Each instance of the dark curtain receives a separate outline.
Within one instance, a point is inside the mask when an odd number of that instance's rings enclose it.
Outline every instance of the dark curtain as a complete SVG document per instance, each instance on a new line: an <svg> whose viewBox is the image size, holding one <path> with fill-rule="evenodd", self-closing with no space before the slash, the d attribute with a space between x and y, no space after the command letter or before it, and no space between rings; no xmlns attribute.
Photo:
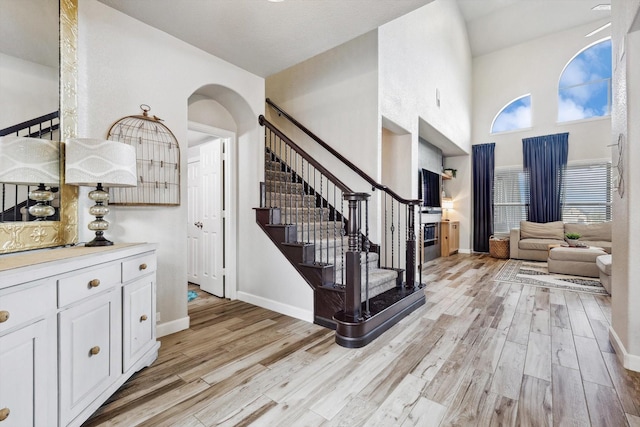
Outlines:
<svg viewBox="0 0 640 427"><path fill-rule="evenodd" d="M473 243L473 250L477 252L489 252L489 239L493 232L493 190L495 158L494 160L495 143L472 145L473 181L473 204L474 208L473 215L474 220Z"/></svg>
<svg viewBox="0 0 640 427"><path fill-rule="evenodd" d="M562 220L562 197L563 177L567 162L568 154L568 133L557 134L523 139L523 167L529 174L530 203L528 213L528 221L543 223Z"/></svg>

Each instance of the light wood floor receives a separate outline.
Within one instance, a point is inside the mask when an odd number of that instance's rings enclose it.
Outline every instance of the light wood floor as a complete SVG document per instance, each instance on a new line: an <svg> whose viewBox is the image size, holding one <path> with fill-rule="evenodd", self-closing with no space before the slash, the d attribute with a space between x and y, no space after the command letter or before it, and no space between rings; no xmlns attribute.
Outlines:
<svg viewBox="0 0 640 427"><path fill-rule="evenodd" d="M612 311L609 297L496 282L491 280L504 262L487 256L458 255L429 262L425 278L427 303L364 349L346 349L335 345L332 331L241 302L221 300L202 293L189 306L191 329L162 338L159 360L133 377L84 426L110 425L135 426L422 426L608 426L640 426L640 374L623 370L607 338Z"/></svg>

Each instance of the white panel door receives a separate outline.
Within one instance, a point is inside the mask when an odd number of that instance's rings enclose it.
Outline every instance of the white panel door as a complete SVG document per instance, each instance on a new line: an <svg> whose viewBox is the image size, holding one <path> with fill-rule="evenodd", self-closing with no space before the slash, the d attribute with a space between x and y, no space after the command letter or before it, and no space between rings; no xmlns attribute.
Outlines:
<svg viewBox="0 0 640 427"><path fill-rule="evenodd" d="M188 281L196 284L201 285L202 255L201 245L202 243L202 230L200 226L201 207L200 184L201 179L200 174L200 161L199 160L189 161L188 166L188 231L187 237L188 241L188 263L187 267Z"/></svg>
<svg viewBox="0 0 640 427"><path fill-rule="evenodd" d="M217 296L224 297L224 280L223 257L224 246L223 231L223 139L218 139L200 146L200 175L201 215L200 219L202 236L202 266L200 282L201 289Z"/></svg>

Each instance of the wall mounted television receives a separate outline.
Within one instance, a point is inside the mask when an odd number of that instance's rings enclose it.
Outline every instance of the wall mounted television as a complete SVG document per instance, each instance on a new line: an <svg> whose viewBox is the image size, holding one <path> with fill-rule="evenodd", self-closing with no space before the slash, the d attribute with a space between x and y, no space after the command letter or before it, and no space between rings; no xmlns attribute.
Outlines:
<svg viewBox="0 0 640 427"><path fill-rule="evenodd" d="M441 205L441 175L437 173L424 169L419 170L419 193L422 199L422 212L442 212Z"/></svg>

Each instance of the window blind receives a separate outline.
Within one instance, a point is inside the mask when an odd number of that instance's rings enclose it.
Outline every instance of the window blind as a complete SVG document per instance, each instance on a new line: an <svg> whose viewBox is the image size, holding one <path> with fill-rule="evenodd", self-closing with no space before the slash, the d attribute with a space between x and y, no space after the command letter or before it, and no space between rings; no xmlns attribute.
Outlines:
<svg viewBox="0 0 640 427"><path fill-rule="evenodd" d="M612 168L611 163L605 160L594 160L586 162L572 162L568 164L564 176L564 185L562 197L563 221L571 223L594 223L612 221ZM527 173L518 167L500 167L495 169L494 180L494 234L508 234L511 228L518 228L521 220L527 220L527 213L529 201L529 178Z"/></svg>
<svg viewBox="0 0 640 427"><path fill-rule="evenodd" d="M612 217L612 170L611 163L604 161L591 161L589 162L573 162L567 165L564 180L563 209L563 221L573 223L593 223L610 221Z"/></svg>
<svg viewBox="0 0 640 427"><path fill-rule="evenodd" d="M500 167L495 169L494 178L494 234L508 234L511 228L518 228L521 220L526 220L529 201L529 180L528 173L524 172L522 168L512 167Z"/></svg>

